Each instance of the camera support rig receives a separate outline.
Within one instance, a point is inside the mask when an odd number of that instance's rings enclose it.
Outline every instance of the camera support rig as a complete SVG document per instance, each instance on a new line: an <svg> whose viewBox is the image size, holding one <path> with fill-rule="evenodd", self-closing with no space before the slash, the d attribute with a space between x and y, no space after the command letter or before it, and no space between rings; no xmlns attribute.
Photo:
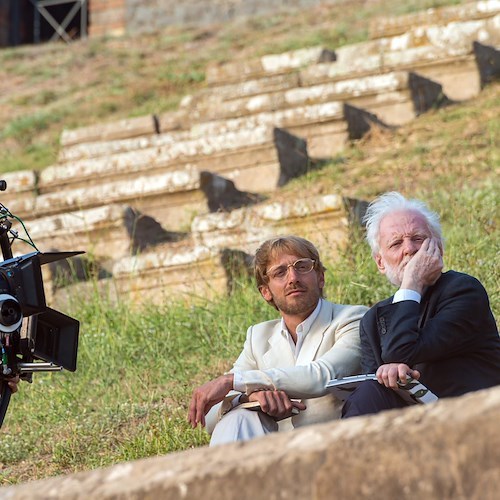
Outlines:
<svg viewBox="0 0 500 500"><path fill-rule="evenodd" d="M17 219L24 226L21 220L13 215L5 206L0 203L0 244L3 260L0 264L0 428L3 422L10 400L11 391L7 382L9 378L19 375L20 379L32 382L32 373L41 372L59 371L64 368L70 371L76 371L79 325L77 320L47 306L45 297L41 265L72 257L84 251L41 253L36 247L26 231L29 242L37 251L27 254L14 257L12 251L12 243L18 236L17 231L13 230L10 218ZM0 192L7 188L5 181L0 180ZM8 240L11 233L13 240Z"/></svg>

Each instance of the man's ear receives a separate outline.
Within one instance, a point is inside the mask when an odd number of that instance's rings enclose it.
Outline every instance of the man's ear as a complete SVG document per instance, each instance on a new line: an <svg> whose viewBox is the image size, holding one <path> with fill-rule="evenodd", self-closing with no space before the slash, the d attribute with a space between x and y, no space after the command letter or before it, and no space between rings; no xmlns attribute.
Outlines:
<svg viewBox="0 0 500 500"><path fill-rule="evenodd" d="M318 284L320 289L323 289L325 284L325 280L324 271L319 271L318 274Z"/></svg>
<svg viewBox="0 0 500 500"><path fill-rule="evenodd" d="M272 301L272 295L267 285L263 285L259 287L259 290L264 299L268 302Z"/></svg>
<svg viewBox="0 0 500 500"><path fill-rule="evenodd" d="M380 253L377 253L374 257L378 270L383 274L385 274L386 270L386 268L381 255Z"/></svg>

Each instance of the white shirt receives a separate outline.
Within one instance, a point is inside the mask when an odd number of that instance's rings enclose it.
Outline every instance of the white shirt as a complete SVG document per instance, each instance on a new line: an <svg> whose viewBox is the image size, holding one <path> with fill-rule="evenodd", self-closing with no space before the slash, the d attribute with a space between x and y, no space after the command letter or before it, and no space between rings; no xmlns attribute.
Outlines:
<svg viewBox="0 0 500 500"><path fill-rule="evenodd" d="M305 338L309 332L313 323L319 314L322 303L322 299L320 299L314 311L302 322L298 325L296 330L297 342L295 343L287 327L283 318L281 318L281 334L287 338L295 358L297 358ZM235 371L233 381L233 389L241 392L245 392L245 386L243 382L241 372ZM239 396L232 400L233 407L239 404Z"/></svg>
<svg viewBox="0 0 500 500"><path fill-rule="evenodd" d="M394 295L392 304L393 303L394 303L406 300L411 300L415 301L419 303L421 302L421 295L417 292L413 290L409 289L399 289Z"/></svg>

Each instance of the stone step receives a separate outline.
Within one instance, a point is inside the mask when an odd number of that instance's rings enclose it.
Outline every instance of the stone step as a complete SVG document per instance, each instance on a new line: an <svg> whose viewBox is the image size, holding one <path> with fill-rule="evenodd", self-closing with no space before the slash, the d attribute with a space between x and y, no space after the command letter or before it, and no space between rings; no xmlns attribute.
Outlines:
<svg viewBox="0 0 500 500"><path fill-rule="evenodd" d="M410 14L391 17L388 16L380 17L371 21L369 30L370 38L374 39L404 34L416 26L441 25L448 24L454 22L460 22L488 18L500 13L500 0L487 0L485 1L473 2L461 5L436 8L431 8Z"/></svg>
<svg viewBox="0 0 500 500"><path fill-rule="evenodd" d="M199 124L198 128L208 134L212 133L217 134L217 130L228 128L233 129L254 129L257 125L266 124L271 127L283 129L307 141L307 149L310 157L330 157L339 151L339 144L344 145L347 134L346 125L342 117L342 102L327 102L268 112L258 113L237 118L217 120ZM323 140L325 135L331 134L332 146L325 149ZM334 135L339 135L340 139Z"/></svg>
<svg viewBox="0 0 500 500"><path fill-rule="evenodd" d="M169 500L200 498L224 499L235 498L235 480L238 480L238 498L242 500L254 499L258 484L258 496L267 499L288 498L403 499L414 498L495 500L498 496L498 470L500 466L500 438L497 419L500 412L500 387L494 387L453 398L443 398L435 404L420 405L364 417L300 427L291 432L277 432L260 439L214 447L204 446L150 458L117 463L111 466L2 487L2 498L12 500L61 500L85 498L97 498L104 500L159 498ZM175 401L159 401L154 411L184 415L185 410ZM204 372L188 383L193 387L209 377ZM339 461L339 450L364 450L357 453L348 453ZM235 328L243 329L250 322L246 319ZM412 464L402 474L401 463ZM191 333L179 327L178 335ZM180 380L182 376L172 373L172 379ZM219 367L211 365L211 372L220 371ZM279 471L279 478L269 471ZM149 409L145 403L138 408ZM144 356L144 362L152 362ZM217 353L221 358L226 353Z"/></svg>
<svg viewBox="0 0 500 500"><path fill-rule="evenodd" d="M180 230L189 224L192 214L206 212L207 206L205 198L200 189L199 174L195 169L186 169L152 175L138 175L122 180L94 183L92 187L88 186L75 188L59 189L39 195L35 201L35 209L37 214L46 216L99 207L107 204L120 203L129 204L141 212L153 217L166 228L174 230Z"/></svg>
<svg viewBox="0 0 500 500"><path fill-rule="evenodd" d="M96 280L78 281L73 272L68 274L74 281L65 287L59 287L53 276L60 275L64 271L62 266L46 271L46 294L50 299L50 306L63 310L68 307L70 296L79 300L92 299L98 293L101 298L112 303L119 301L128 301L161 305L184 301L190 304L225 295L233 290L235 282L242 274L250 276L251 256L240 251L227 249L212 249L187 242L180 242L158 248L152 253L146 253L118 260L113 267L113 273Z"/></svg>
<svg viewBox="0 0 500 500"><path fill-rule="evenodd" d="M164 242L174 242L187 237L186 233L171 232L167 231L154 219L141 213L130 205L120 204L110 204L89 209L63 213L34 219L26 222L26 229L38 249L43 252L52 251L66 251L83 250L99 261L101 265L109 268L109 262ZM14 243L16 255L28 253L34 250L20 240ZM19 231L20 236L24 237L24 230L18 222L12 226Z"/></svg>
<svg viewBox="0 0 500 500"><path fill-rule="evenodd" d="M327 121L341 117L342 103L331 102L326 105L299 106L284 110L270 111L229 119L217 119L195 123L186 131L166 133L153 137L127 140L96 142L71 148L62 157L69 162L84 158L103 156L111 156L106 168L102 165L98 168L102 175L106 175L106 170L114 170L114 163L118 169L127 168L121 166L122 161L126 164L137 161L114 155L142 150L147 151L152 161L158 156L158 162L166 163L183 158L215 154L231 150L262 144L271 139L274 126L289 129L296 127ZM42 173L41 183L48 186L55 177L62 176L68 178L72 173L63 174L65 166L57 165L45 169ZM87 169L86 164L78 164L78 170Z"/></svg>
<svg viewBox="0 0 500 500"><path fill-rule="evenodd" d="M98 141L103 140L110 140L156 134L159 133L158 120L155 115L148 115L139 117L121 120L117 122L100 124L69 130L64 130L61 136L60 142L63 147L81 143Z"/></svg>
<svg viewBox="0 0 500 500"><path fill-rule="evenodd" d="M146 301L155 304L163 304L175 301L188 301L192 303L199 299L213 298L227 293L228 287L228 276L221 260L221 251L198 245L194 245L181 248L164 247L152 253L146 253L122 259L116 262L113 268L113 280L118 296L124 299L139 303Z"/></svg>
<svg viewBox="0 0 500 500"><path fill-rule="evenodd" d="M39 188L41 193L46 194L75 186L83 187L95 184L95 180L129 178L135 175L155 174L187 166L211 171L233 180L239 190L267 192L275 189L278 184L274 179L280 179L287 166L281 162L279 145L276 141L276 128L282 128L308 141L309 155L316 157L327 157L337 153L344 145L348 133L342 117L342 102L332 102L272 112L260 113L250 116L228 120L216 120L195 125L190 133L192 137L196 135L198 139L176 142L170 134L165 139L166 145L102 156L49 167L40 174ZM138 141L123 141L119 145L111 144L110 150L125 149ZM273 166L271 174L255 175L255 169L263 167L267 172L269 165ZM257 153L264 164L258 166L257 159L251 156ZM326 142L325 137L334 133L330 140ZM102 146L99 151L104 154Z"/></svg>
<svg viewBox="0 0 500 500"><path fill-rule="evenodd" d="M337 79L343 79L354 74L364 75L395 70L407 70L417 72L441 84L448 97L453 100L463 100L476 96L481 88L480 71L485 62L476 57L475 44L497 47L500 45L500 14L489 19L422 28L415 28L404 35L379 39L341 47L336 51L337 57L336 62L314 65L302 70L300 77L304 86L322 83Z"/></svg>
<svg viewBox="0 0 500 500"><path fill-rule="evenodd" d="M101 284L104 289L112 286L118 297L130 299L136 302L167 303L173 300L185 300L194 301L198 298L214 297L227 293L235 273L248 273L252 255L259 244L267 238L278 235L299 234L314 241L326 260L334 260L348 239L349 210L345 200L337 194L306 196L300 200L284 200L280 202L266 203L240 209L227 214L219 213L195 218L192 225L192 240L187 240L174 244L162 245L134 256L124 257L116 261L112 269L112 279Z"/></svg>
<svg viewBox="0 0 500 500"><path fill-rule="evenodd" d="M76 161L85 158L91 158L108 155L112 155L127 152L151 148L174 147L177 143L192 140L199 137L190 130L178 131L167 132L155 135L148 135L130 138L103 140L97 140L79 143L61 148L58 159L58 164L62 164Z"/></svg>
<svg viewBox="0 0 500 500"><path fill-rule="evenodd" d="M192 240L197 244L212 248L232 248L252 254L263 240L281 234L298 234L315 242L327 259L335 259L339 249L343 248L347 241L351 204L339 194L332 193L323 195L314 194L296 199L283 199L242 208L228 213L215 213L196 216L191 225Z"/></svg>
<svg viewBox="0 0 500 500"><path fill-rule="evenodd" d="M434 88L437 84L428 80L425 86L422 78L418 86L414 85L413 74L406 72L391 72L388 73L304 87L258 96L258 105L253 98L244 98L221 102L212 101L208 103L203 113L208 118L223 114L239 116L258 111L264 112L268 109L277 109L303 105L320 104L327 104L331 102L342 102L341 99L349 105L376 115L386 126L400 126L415 118L419 114L437 105L438 93L429 92L424 86ZM341 141L337 149L328 151L324 149L324 145L315 147L308 143L311 156L326 156L337 153L345 143ZM314 141L314 131L304 131L297 127L292 126L288 129L299 135ZM420 98L424 90L427 97L426 103L416 107L415 101ZM477 80L478 76L477 70L473 67L473 75ZM464 77L466 70L462 70L461 76ZM354 137L349 128L349 137Z"/></svg>
<svg viewBox="0 0 500 500"><path fill-rule="evenodd" d="M347 200L336 193L322 195L309 195L298 200L283 198L279 201L261 203L255 206L238 209L230 213L218 213L196 217L193 221L190 234L176 242L158 244L134 255L122 256L105 266L109 273L98 281L76 283L69 288L79 297L93 294L97 290L112 301L120 299L161 304L182 300L192 301L220 296L231 291L234 281L238 276L251 274L251 257L259 244L265 239L279 235L300 234L314 241L325 259L332 262L347 242L349 222L358 221L367 205L357 200ZM64 263L50 269L46 279L53 303L59 307L63 305L68 296L67 289L60 290L52 277L58 274L56 267L64 267ZM119 220L121 206L117 210Z"/></svg>
<svg viewBox="0 0 500 500"><path fill-rule="evenodd" d="M149 137L82 144L69 149L62 157L66 160L60 164L48 167L41 174L42 189L48 188L53 184L59 184L65 179L69 181L72 177L89 178L98 174L104 178L111 174L115 175L119 172L130 173L161 168L170 165L176 166L183 161L225 153L229 153L235 150L259 146L269 141L272 134L271 120L263 120L245 123L241 122L237 125L219 122L196 126L187 131L167 133ZM87 161L94 158L95 162Z"/></svg>
<svg viewBox="0 0 500 500"><path fill-rule="evenodd" d="M0 191L0 204L4 205L11 213L20 217L33 212L35 204L37 180L37 177L34 171L20 171L8 173L0 174L0 179L6 181L7 187L5 191Z"/></svg>
<svg viewBox="0 0 500 500"><path fill-rule="evenodd" d="M145 217L152 218L163 227L171 231L181 231L188 227L194 215L218 210L229 210L261 201L262 197L256 194L238 190L232 181L209 172L199 172L193 167L161 174L140 176L133 179L120 180L97 184L90 189L85 187L57 191L39 195L35 200L37 217L46 216L54 216L52 225L66 227L61 221L67 212L76 212L81 215L80 210L97 209L96 213L88 212L91 221L93 216L98 218L98 209L106 205L127 203L133 206L133 210ZM70 223L69 230L73 230ZM83 222L87 222L87 217Z"/></svg>
<svg viewBox="0 0 500 500"><path fill-rule="evenodd" d="M356 100L384 102L382 95L399 92L408 88L408 72L392 72L388 73L324 83L313 85L272 91L255 96L246 97L224 98L214 91L212 95L198 101L192 108L195 117L201 121L235 117L307 105L325 103L333 101Z"/></svg>
<svg viewBox="0 0 500 500"><path fill-rule="evenodd" d="M320 46L310 48L300 49L279 54L272 54L263 56L259 58L242 61L234 61L222 64L212 64L207 67L206 76L206 80L209 85L214 86L224 84L231 82L239 82L258 77L276 75L293 72L307 65L321 62L334 60L335 56L333 52Z"/></svg>

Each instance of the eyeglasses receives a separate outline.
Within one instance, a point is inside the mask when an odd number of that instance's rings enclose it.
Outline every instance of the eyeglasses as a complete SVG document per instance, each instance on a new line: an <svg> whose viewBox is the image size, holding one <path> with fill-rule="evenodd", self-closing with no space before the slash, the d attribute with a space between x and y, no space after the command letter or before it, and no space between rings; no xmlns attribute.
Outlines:
<svg viewBox="0 0 500 500"><path fill-rule="evenodd" d="M285 279L288 274L289 267L293 267L295 271L299 274L306 274L312 271L315 265L315 260L307 258L302 258L290 264L286 265L280 265L269 269L266 274L270 279L279 280Z"/></svg>

